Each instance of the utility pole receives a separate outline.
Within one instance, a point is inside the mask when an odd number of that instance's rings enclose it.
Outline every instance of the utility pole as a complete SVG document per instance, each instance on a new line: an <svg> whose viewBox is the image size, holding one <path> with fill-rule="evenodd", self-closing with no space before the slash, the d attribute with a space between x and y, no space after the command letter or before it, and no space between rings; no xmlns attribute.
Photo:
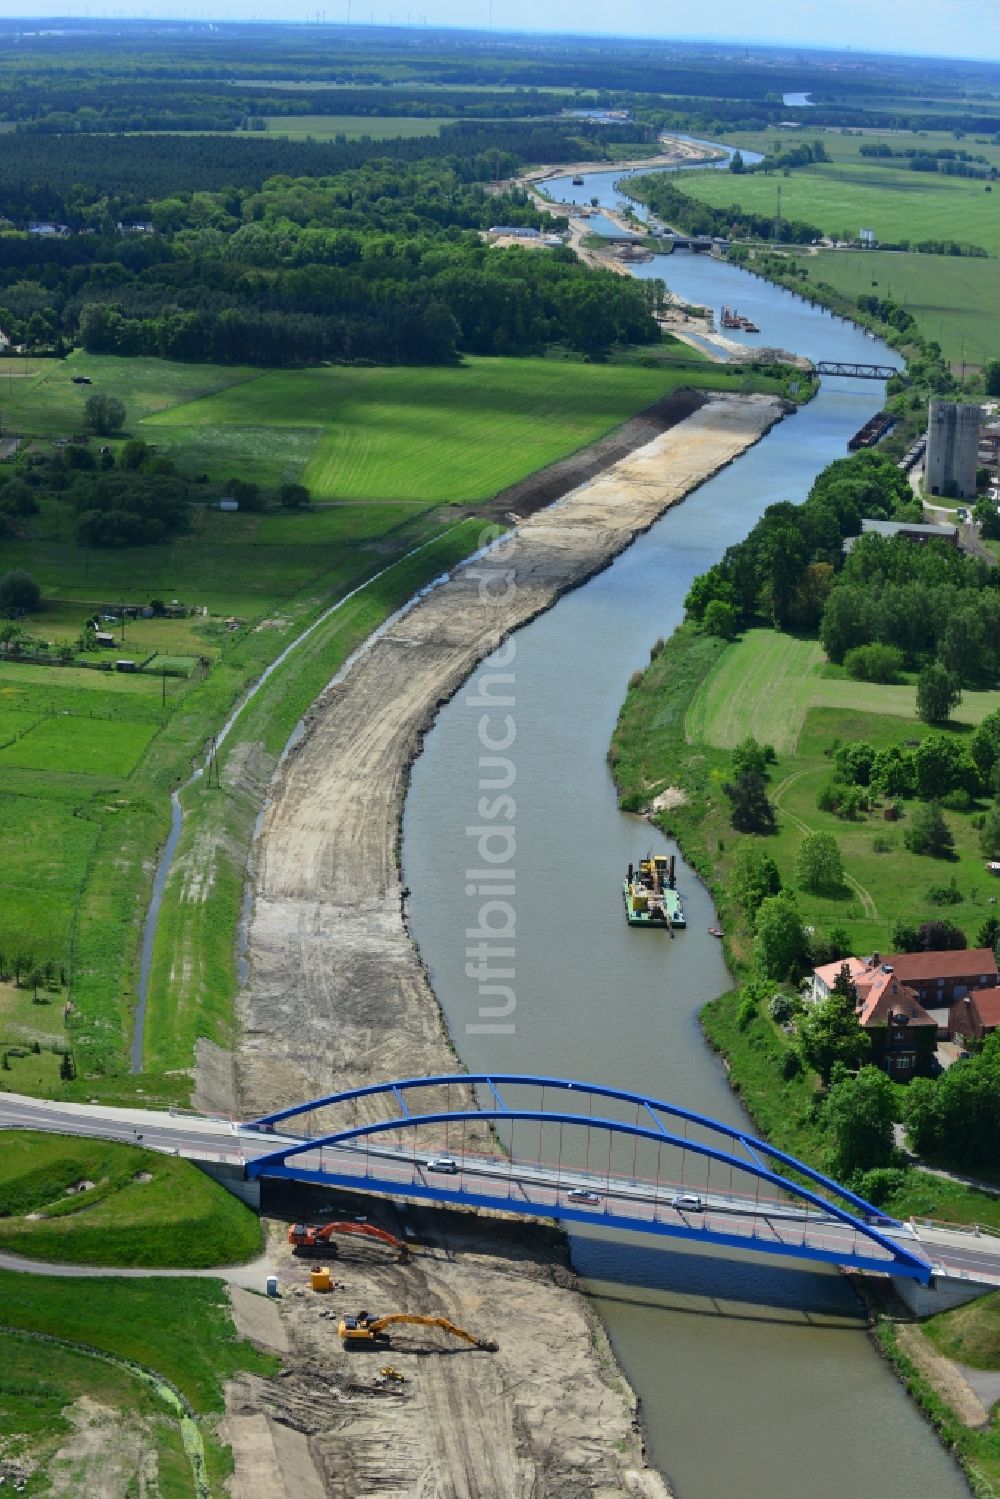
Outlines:
<svg viewBox="0 0 1000 1499"><path fill-rule="evenodd" d="M774 239L775 245L780 242L781 203L781 187L779 183L776 190L777 194L777 202L775 224Z"/></svg>

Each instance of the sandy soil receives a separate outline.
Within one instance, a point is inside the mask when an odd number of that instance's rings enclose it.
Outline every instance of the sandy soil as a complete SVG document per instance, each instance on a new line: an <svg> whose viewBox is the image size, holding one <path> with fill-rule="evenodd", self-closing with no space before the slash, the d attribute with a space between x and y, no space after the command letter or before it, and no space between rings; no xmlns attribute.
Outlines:
<svg viewBox="0 0 1000 1499"><path fill-rule="evenodd" d="M480 564L460 570L393 624L313 706L304 737L281 765L254 858L255 905L249 933L250 980L237 1005L241 1039L234 1066L235 1105L242 1116L366 1081L455 1070L455 1060L433 992L407 929L396 852L407 771L437 710L502 637L599 569L686 492L755 442L781 416L780 402L762 397L714 398L521 523ZM234 1494L264 1494L282 1464L258 1419L244 1429L239 1418L262 1413L304 1431L329 1495L390 1494L415 1499L575 1499L582 1495L664 1495L665 1485L645 1464L633 1400L565 1263L562 1241L527 1225L439 1214L429 1230L434 1251L407 1267L351 1268L347 1291L333 1296L338 1313L367 1308L445 1313L502 1343L497 1356L460 1351L410 1352L418 1372L404 1397L353 1392L336 1401L330 1391L345 1358L314 1294L290 1296L282 1317L290 1340L289 1377L275 1382L245 1381L230 1402L237 1467ZM201 1098L227 1073L215 1056L199 1081ZM293 1474L285 1483L288 1495L306 1492ZM286 1254L292 1279L307 1272Z"/></svg>

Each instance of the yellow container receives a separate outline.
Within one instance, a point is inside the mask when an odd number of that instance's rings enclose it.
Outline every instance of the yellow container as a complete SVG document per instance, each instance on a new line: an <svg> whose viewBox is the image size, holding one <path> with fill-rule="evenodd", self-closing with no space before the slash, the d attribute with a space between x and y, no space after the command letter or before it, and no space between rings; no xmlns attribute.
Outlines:
<svg viewBox="0 0 1000 1499"><path fill-rule="evenodd" d="M644 894L636 894L633 899L633 908L638 913L645 912L648 907L648 897Z"/></svg>
<svg viewBox="0 0 1000 1499"><path fill-rule="evenodd" d="M311 1289L318 1292L329 1292L331 1288L331 1279L329 1269L325 1266L318 1266L311 1269L310 1280Z"/></svg>

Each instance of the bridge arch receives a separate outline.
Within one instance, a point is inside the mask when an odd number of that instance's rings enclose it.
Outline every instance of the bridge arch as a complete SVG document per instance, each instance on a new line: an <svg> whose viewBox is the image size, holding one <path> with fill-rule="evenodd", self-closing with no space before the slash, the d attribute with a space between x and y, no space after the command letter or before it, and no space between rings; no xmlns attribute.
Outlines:
<svg viewBox="0 0 1000 1499"><path fill-rule="evenodd" d="M892 1236L902 1226L841 1184L751 1134L705 1115L625 1090L574 1080L518 1074L456 1074L399 1080L346 1090L263 1116L245 1128L273 1132L276 1126L311 1113L351 1105L356 1117L314 1136L285 1139L275 1149L247 1162L247 1175L333 1182L373 1190L558 1218L572 1218L670 1234L896 1273L926 1282L932 1269L921 1253ZM730 1233L724 1221L712 1228L694 1227L672 1215L664 1222L657 1208L670 1205L660 1197L659 1164L650 1220L640 1221L628 1191L640 1185L633 1179L626 1189L611 1173L612 1140L617 1138L658 1147L667 1147L722 1164L765 1185L789 1196L803 1208L802 1242L751 1242L747 1234ZM560 1164L526 1163L498 1150L492 1177L507 1177L508 1197L485 1191L483 1156L466 1172L464 1150L459 1182L427 1179L415 1152L419 1130L487 1122L511 1128L529 1123L543 1126L559 1126ZM603 1180L562 1161L562 1128L589 1131L597 1131L608 1136L607 1188L601 1192L602 1212L577 1211L563 1200L568 1180ZM413 1174L409 1182L388 1182L386 1140L393 1134L412 1141ZM807 1243L806 1223L847 1228L854 1238L851 1253ZM453 1108L440 1098L440 1089L482 1090L478 1105ZM349 1171L324 1165L323 1150L356 1151ZM511 1105L501 1092L515 1088L538 1091L540 1104ZM593 1111L595 1099L635 1109L635 1121ZM392 1111L388 1117L357 1122L356 1109L363 1099L367 1108L382 1103ZM774 1217L781 1215L772 1204L762 1217L775 1241ZM558 1107L545 1107L546 1094L557 1094ZM708 1138L691 1138L688 1127L695 1126ZM363 1148L363 1170L353 1166ZM684 1135L674 1129L675 1120L684 1123ZM319 1169L307 1163L319 1153ZM515 1201L510 1188L516 1181L519 1194ZM543 1184L538 1169L550 1173Z"/></svg>

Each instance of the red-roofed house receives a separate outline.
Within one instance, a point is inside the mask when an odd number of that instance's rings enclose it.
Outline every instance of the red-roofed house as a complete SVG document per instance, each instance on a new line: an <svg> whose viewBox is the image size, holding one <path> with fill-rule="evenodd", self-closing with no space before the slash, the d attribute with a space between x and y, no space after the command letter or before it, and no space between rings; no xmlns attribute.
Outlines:
<svg viewBox="0 0 1000 1499"><path fill-rule="evenodd" d="M970 1039L981 1039L990 1034L1000 1026L1000 987L974 990L951 1006L949 1017L949 1035L952 1040L959 1042Z"/></svg>
<svg viewBox="0 0 1000 1499"><path fill-rule="evenodd" d="M991 948L894 954L882 958L881 963L890 966L902 982L915 990L922 1004L928 1007L947 1007L974 989L996 987L1000 979L995 954Z"/></svg>
<svg viewBox="0 0 1000 1499"><path fill-rule="evenodd" d="M813 999L822 1000L828 996L841 969L845 966L858 994L857 1018L871 1039L871 1063L880 1067L896 1080L902 1081L931 1072L938 1036L938 1021L923 1008L914 989L903 983L889 962L882 964L873 959L848 958L813 971Z"/></svg>

